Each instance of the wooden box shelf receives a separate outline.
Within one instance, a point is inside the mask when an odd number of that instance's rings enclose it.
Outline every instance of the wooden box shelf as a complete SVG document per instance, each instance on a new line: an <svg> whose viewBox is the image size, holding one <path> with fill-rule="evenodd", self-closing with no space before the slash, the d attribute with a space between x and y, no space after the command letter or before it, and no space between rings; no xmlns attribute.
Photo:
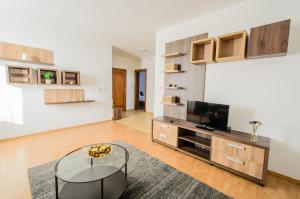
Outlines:
<svg viewBox="0 0 300 199"><path fill-rule="evenodd" d="M191 48L190 63L193 64L198 64L213 63L214 61L215 43L215 39L213 38L206 38L201 40L193 41L191 44Z"/></svg>
<svg viewBox="0 0 300 199"><path fill-rule="evenodd" d="M51 80L52 78L51 84L54 85L60 84L60 81L59 74L58 70L54 69L46 69L40 68L37 70L37 74L38 84L46 84L45 80L43 76L43 73L48 72L50 72L52 77Z"/></svg>
<svg viewBox="0 0 300 199"><path fill-rule="evenodd" d="M233 61L241 60L245 59L246 43L247 35L246 31L239 31L241 32L237 32L217 37L216 52L216 61L218 62Z"/></svg>
<svg viewBox="0 0 300 199"><path fill-rule="evenodd" d="M65 85L75 85L79 86L80 84L80 72L76 71L62 71L62 84Z"/></svg>
<svg viewBox="0 0 300 199"><path fill-rule="evenodd" d="M28 67L18 66L13 65L9 65L7 66L6 67L7 73L7 77L8 83L25 83L29 84L33 82L33 73L32 68Z"/></svg>
<svg viewBox="0 0 300 199"><path fill-rule="evenodd" d="M183 56L186 54L179 52L175 52L173 53L169 53L162 56L166 58L170 58Z"/></svg>
<svg viewBox="0 0 300 199"><path fill-rule="evenodd" d="M28 46L21 45L10 43L4 42L0 42L0 59L16 61L22 62L33 63L51 65L53 65L54 54L53 51L44 49L30 47Z"/></svg>
<svg viewBox="0 0 300 199"><path fill-rule="evenodd" d="M288 49L288 45L290 26L291 21L290 19L288 20L282 21L266 25L253 28L251 28L248 52L248 58L257 58L266 57L281 56L286 55Z"/></svg>

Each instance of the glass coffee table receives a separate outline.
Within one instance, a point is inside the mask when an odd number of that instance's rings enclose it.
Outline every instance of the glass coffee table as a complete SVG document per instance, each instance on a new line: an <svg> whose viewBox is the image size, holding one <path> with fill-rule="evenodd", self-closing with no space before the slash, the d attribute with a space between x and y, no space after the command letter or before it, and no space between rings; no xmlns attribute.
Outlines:
<svg viewBox="0 0 300 199"><path fill-rule="evenodd" d="M92 158L88 155L88 151L92 145L87 146L74 150L66 155L58 161L55 167L55 181L56 199L96 199L103 198L107 199L114 198L119 198L125 190L127 185L127 164L129 157L128 151L124 147L114 144L106 143L96 144L97 145L109 145L113 148L109 154L102 157ZM63 187L59 192L58 184L58 180L63 181Z"/></svg>

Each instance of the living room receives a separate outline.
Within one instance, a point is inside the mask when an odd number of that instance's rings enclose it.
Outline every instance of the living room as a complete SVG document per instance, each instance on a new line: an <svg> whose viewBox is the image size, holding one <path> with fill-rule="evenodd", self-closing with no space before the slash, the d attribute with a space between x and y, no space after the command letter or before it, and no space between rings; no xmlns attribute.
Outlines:
<svg viewBox="0 0 300 199"><path fill-rule="evenodd" d="M300 150L298 140L299 85L297 64L300 60L299 52L300 16L298 9L299 1L243 0L215 1L202 0L124 1L79 1L55 0L49 1L27 0L2 0L0 6L0 199L22 198L250 198L300 198ZM119 106L114 95L113 71L115 67L125 70L127 75L122 98L127 107ZM145 89L135 89L134 70L147 70ZM117 59L115 47L127 53L137 61L130 65ZM136 99L144 100L143 112L131 110L135 108ZM126 117L119 119L117 114L121 109Z"/></svg>

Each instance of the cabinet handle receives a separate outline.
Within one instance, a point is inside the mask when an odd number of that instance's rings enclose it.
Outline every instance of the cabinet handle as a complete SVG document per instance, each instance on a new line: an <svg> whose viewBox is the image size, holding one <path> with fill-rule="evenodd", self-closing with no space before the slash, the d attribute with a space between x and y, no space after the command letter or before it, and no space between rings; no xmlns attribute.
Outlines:
<svg viewBox="0 0 300 199"><path fill-rule="evenodd" d="M244 161L239 160L229 156L226 156L226 159L235 163L239 164L244 165Z"/></svg>
<svg viewBox="0 0 300 199"><path fill-rule="evenodd" d="M164 134L160 133L160 135L159 133L160 137L164 138L168 138L168 136Z"/></svg>
<svg viewBox="0 0 300 199"><path fill-rule="evenodd" d="M164 125L160 124L159 126L163 128L169 128L169 126L168 125Z"/></svg>
<svg viewBox="0 0 300 199"><path fill-rule="evenodd" d="M239 145L234 144L230 143L227 143L227 146L230 147L241 150L246 150L246 148Z"/></svg>

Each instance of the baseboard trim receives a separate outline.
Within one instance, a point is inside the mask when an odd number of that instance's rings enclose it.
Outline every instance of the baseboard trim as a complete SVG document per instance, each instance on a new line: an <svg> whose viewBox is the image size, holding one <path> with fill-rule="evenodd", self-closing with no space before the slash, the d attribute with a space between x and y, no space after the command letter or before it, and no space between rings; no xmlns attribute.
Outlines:
<svg viewBox="0 0 300 199"><path fill-rule="evenodd" d="M96 121L82 124L71 126L60 128L48 130L40 132L36 132L28 134L15 137L0 139L0 142L2 142L18 139L25 138L30 136L34 136L42 134L55 132L58 131L66 130L76 128L92 125L96 124L103 123L110 121L113 121L111 120L104 120L100 121Z"/></svg>
<svg viewBox="0 0 300 199"><path fill-rule="evenodd" d="M275 172L274 171L268 170L268 174L271 175L281 178L286 180L300 185L300 180L292 178L288 176Z"/></svg>

